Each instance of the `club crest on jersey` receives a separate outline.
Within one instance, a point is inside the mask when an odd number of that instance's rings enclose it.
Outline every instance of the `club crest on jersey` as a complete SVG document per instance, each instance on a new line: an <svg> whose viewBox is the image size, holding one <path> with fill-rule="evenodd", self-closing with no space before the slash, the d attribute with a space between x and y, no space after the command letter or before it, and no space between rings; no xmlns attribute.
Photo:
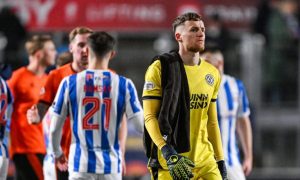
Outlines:
<svg viewBox="0 0 300 180"><path fill-rule="evenodd" d="M45 92L45 88L43 86L40 90L40 95L43 95Z"/></svg>
<svg viewBox="0 0 300 180"><path fill-rule="evenodd" d="M91 74L86 74L86 79L87 81L92 79L97 80L105 79L106 78L110 78L108 76L102 75L101 74L93 76L95 75Z"/></svg>
<svg viewBox="0 0 300 180"><path fill-rule="evenodd" d="M206 82L211 86L214 84L214 78L211 74L207 74L205 77Z"/></svg>
<svg viewBox="0 0 300 180"><path fill-rule="evenodd" d="M146 82L145 82L144 86L144 90L153 90L155 86L153 82L148 81Z"/></svg>

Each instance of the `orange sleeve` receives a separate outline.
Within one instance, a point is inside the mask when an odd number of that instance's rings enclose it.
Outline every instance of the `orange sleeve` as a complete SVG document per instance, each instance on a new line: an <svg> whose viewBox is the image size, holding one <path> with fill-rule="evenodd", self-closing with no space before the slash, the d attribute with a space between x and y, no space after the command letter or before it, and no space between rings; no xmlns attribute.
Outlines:
<svg viewBox="0 0 300 180"><path fill-rule="evenodd" d="M56 94L56 90L54 86L55 84L56 74L51 72L50 73L47 79L46 83L44 87L45 89L45 93L42 95L41 96L39 102L42 102L48 105L51 105L54 99Z"/></svg>

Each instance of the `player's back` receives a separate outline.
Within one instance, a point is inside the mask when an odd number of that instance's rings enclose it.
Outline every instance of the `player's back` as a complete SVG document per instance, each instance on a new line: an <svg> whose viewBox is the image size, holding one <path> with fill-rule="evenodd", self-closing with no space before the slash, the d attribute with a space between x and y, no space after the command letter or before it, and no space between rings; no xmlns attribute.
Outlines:
<svg viewBox="0 0 300 180"><path fill-rule="evenodd" d="M101 173L114 173L121 172L121 151L119 146L118 131L123 114L126 113L128 119L133 119L142 117L142 109L137 97L136 91L132 82L128 79L118 75L110 71L100 70L87 70L71 76L63 80L56 98L55 103L54 113L61 114L64 101L69 103L67 108L71 118L72 138L69 159L69 167L73 167L73 171L78 172Z"/></svg>

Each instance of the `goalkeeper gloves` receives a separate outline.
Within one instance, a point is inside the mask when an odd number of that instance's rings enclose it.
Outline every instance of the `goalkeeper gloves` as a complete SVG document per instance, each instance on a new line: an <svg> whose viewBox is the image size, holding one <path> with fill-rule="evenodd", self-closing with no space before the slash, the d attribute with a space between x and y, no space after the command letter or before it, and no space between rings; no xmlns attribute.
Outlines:
<svg viewBox="0 0 300 180"><path fill-rule="evenodd" d="M224 160L219 161L217 162L218 166L218 168L222 177L223 180L228 180L226 167L225 164Z"/></svg>
<svg viewBox="0 0 300 180"><path fill-rule="evenodd" d="M192 170L190 169L194 167L194 163L189 159L186 157L180 155L174 150L172 146L166 145L164 146L163 146L161 150L164 158L166 159L168 168L170 173L171 177L176 180L187 180L193 177Z"/></svg>

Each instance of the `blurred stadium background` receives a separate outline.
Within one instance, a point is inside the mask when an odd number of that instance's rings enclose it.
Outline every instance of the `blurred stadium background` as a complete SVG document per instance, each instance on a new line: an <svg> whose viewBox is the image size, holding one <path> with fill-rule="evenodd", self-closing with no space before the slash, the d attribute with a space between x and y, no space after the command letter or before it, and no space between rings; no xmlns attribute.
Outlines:
<svg viewBox="0 0 300 180"><path fill-rule="evenodd" d="M65 52L68 48L68 31L77 26L87 26L97 30L105 30L114 35L118 40L117 57L111 61L111 68L121 74L131 78L136 85L140 97L141 95L145 71L154 55L176 48L171 29L171 23L177 15L187 11L199 12L203 17L206 25L207 45L212 46L217 45L222 49L225 55L225 73L233 75L243 80L247 89L252 111L252 120L254 140L254 168L248 179L253 180L300 179L300 103L299 52L300 25L299 0L293 0L170 0L0 0L0 60L11 65L13 69L26 65L28 61L23 47L25 38L33 33L48 33L52 35L56 44L58 52ZM146 167L147 160L143 151L142 138L129 123L129 131L126 156L127 164L127 175L124 179L149 179ZM13 178L14 170L12 162L8 178Z"/></svg>

